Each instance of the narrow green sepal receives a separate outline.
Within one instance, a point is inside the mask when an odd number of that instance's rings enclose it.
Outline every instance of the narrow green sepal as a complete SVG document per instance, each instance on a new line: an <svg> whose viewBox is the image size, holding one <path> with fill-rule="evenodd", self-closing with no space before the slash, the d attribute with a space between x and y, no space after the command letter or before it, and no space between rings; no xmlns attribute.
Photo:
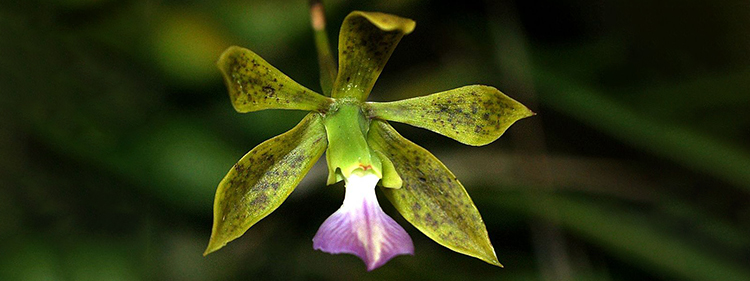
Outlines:
<svg viewBox="0 0 750 281"><path fill-rule="evenodd" d="M354 11L347 16L342 24L339 35L339 59L338 74L333 86L332 97L337 98L349 97L362 101L366 100L374 84L399 41L405 34L409 34L414 30L416 23L412 20L388 14L373 12Z"/></svg>
<svg viewBox="0 0 750 281"><path fill-rule="evenodd" d="M454 139L465 144L477 146L489 144L497 139L514 123L520 119L534 115L532 111L520 103L505 95L494 87L479 85L472 85L429 95L392 102L367 102L368 115L375 118L404 123L430 130Z"/></svg>
<svg viewBox="0 0 750 281"><path fill-rule="evenodd" d="M250 50L235 46L231 46L221 54L217 64L223 75L225 83L228 89L231 101L236 111L242 113L268 109L287 109L325 112L333 100L308 89L294 81Z"/></svg>
<svg viewBox="0 0 750 281"><path fill-rule="evenodd" d="M259 144L236 163L219 184L214 201L214 222L210 242L203 255L212 253L243 234L253 225L276 209L285 200L324 152L327 144L325 130L320 113L309 113L299 124L289 131Z"/></svg>
<svg viewBox="0 0 750 281"><path fill-rule="evenodd" d="M368 138L373 149L383 152L392 163L403 181L401 189L387 188L381 189L392 204L401 214L408 221L427 236L436 242L454 251L474 257L494 265L503 267L498 260L481 216L465 189L452 173L431 153L401 136L385 121L373 120L369 131Z"/></svg>

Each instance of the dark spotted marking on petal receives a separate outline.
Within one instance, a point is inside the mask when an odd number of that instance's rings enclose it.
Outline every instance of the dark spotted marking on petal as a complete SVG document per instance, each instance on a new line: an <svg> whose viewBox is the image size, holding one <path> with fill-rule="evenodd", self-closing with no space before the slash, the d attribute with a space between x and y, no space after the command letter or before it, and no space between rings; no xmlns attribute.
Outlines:
<svg viewBox="0 0 750 281"><path fill-rule="evenodd" d="M412 32L416 24L412 20L386 14L374 12L364 12L356 11L351 13L345 18L339 33L339 67L338 76L334 83L332 96L335 98L350 97L363 101L367 98L374 84L399 41L406 34Z"/></svg>
<svg viewBox="0 0 750 281"><path fill-rule="evenodd" d="M368 103L368 115L376 118L404 123L431 130L470 145L485 145L497 139L517 120L533 115L531 111L521 104L492 87L479 85L473 85L425 96L400 101L380 103Z"/></svg>
<svg viewBox="0 0 750 281"><path fill-rule="evenodd" d="M323 112L327 109L332 100L314 92L297 83L272 66L252 51L236 46L231 46L221 55L217 64L223 75L234 108L239 112L248 112L266 109L286 109L309 110Z"/></svg>
<svg viewBox="0 0 750 281"><path fill-rule="evenodd" d="M214 224L211 238L206 254L215 251L222 247L228 242L240 236L250 227L276 209L289 195L325 150L327 143L325 139L325 130L321 121L322 117L317 113L309 113L294 129L262 143L250 151L232 168L221 182L217 190L214 205Z"/></svg>
<svg viewBox="0 0 750 281"><path fill-rule="evenodd" d="M373 120L368 135L368 142L372 148L382 152L392 163L403 181L402 187L398 189L382 188L383 192L405 219L426 235L442 245L461 253L476 257L492 264L499 265L481 216L465 189L452 173L433 155L426 150L402 137L385 121Z"/></svg>

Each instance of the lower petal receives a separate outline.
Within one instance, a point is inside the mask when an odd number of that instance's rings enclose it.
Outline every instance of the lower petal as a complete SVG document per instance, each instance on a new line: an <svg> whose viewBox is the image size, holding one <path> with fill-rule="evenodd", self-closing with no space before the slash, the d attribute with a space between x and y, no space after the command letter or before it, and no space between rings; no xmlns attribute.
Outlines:
<svg viewBox="0 0 750 281"><path fill-rule="evenodd" d="M414 250L412 241L404 229L380 209L376 198L373 184L371 189L351 191L352 189L360 187L347 187L347 199L354 197L363 199L356 202L345 199L344 205L324 222L313 239L313 245L314 249L334 254L344 253L353 254L359 257L365 262L368 272L384 264L395 256L405 254L413 255ZM353 192L363 192L367 195L349 195Z"/></svg>

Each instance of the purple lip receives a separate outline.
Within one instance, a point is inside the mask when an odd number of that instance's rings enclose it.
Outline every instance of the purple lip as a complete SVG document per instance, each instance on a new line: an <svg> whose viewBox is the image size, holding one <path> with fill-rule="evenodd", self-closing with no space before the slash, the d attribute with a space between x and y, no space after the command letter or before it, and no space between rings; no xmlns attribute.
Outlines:
<svg viewBox="0 0 750 281"><path fill-rule="evenodd" d="M356 255L364 261L368 271L378 268L397 255L408 254L413 256L414 250L412 240L403 228L390 217L382 211L378 203L374 188L378 180L377 176L369 173L361 176L354 174L347 180L345 197L343 205L323 223L313 239L313 245L314 249L334 254L345 253Z"/></svg>

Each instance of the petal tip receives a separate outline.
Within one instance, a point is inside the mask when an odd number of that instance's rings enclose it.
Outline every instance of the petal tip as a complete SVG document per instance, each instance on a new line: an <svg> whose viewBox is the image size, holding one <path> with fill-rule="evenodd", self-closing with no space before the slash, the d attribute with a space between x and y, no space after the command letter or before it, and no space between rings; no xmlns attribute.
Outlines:
<svg viewBox="0 0 750 281"><path fill-rule="evenodd" d="M227 244L225 243L220 243L218 242L212 237L210 240L208 245L203 254L202 254L204 257L222 248Z"/></svg>
<svg viewBox="0 0 750 281"><path fill-rule="evenodd" d="M480 246L481 249L477 249L477 251L472 253L470 252L464 253L470 256L475 257L483 261L492 265L497 266L501 268L505 267L500 263L496 253L493 246L488 242L485 244Z"/></svg>
<svg viewBox="0 0 750 281"><path fill-rule="evenodd" d="M521 119L529 117L535 116L538 114L527 107L525 106L523 106L524 108L524 110L522 110L521 117L518 119Z"/></svg>
<svg viewBox="0 0 750 281"><path fill-rule="evenodd" d="M494 252L493 251L493 255L488 259L483 260L490 264L496 266L501 267L499 268L504 268L504 265L501 264L498 259Z"/></svg>
<svg viewBox="0 0 750 281"><path fill-rule="evenodd" d="M227 57L232 54L237 52L238 50L245 49L243 48L235 45L231 45L233 46L230 46L222 52L216 62L216 63L219 68L219 69L223 70L222 66L223 66L222 62L226 61Z"/></svg>
<svg viewBox="0 0 750 281"><path fill-rule="evenodd" d="M378 12L352 11L349 16L361 16L368 20L374 25L380 29L384 31L398 31L404 34L404 35L409 34L414 30L416 26L416 22L411 19L389 14Z"/></svg>

